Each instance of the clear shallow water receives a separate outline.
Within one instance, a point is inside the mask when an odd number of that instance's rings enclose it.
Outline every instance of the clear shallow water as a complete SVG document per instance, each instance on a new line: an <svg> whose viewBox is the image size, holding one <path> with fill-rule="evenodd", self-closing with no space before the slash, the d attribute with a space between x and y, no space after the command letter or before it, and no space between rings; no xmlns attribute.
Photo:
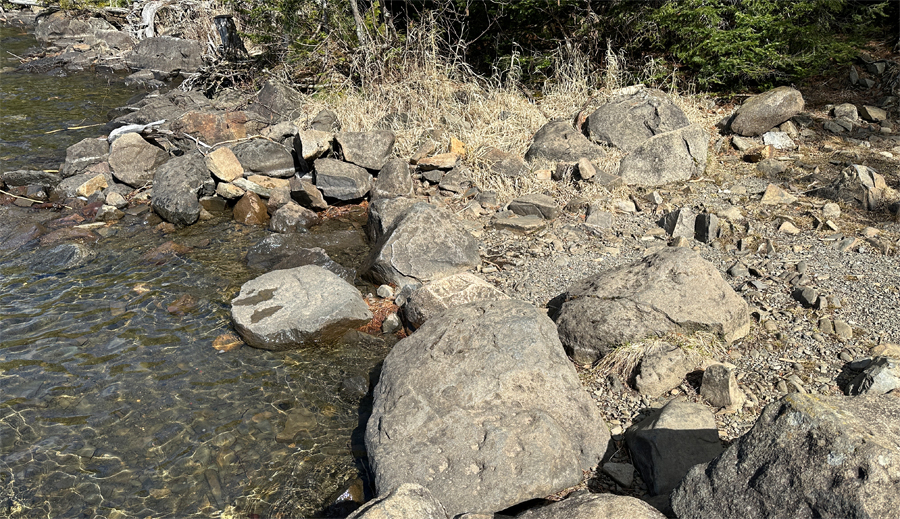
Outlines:
<svg viewBox="0 0 900 519"><path fill-rule="evenodd" d="M22 169L57 169L65 158L65 148L83 139L103 134L103 126L107 121L106 115L110 109L124 105L137 91L126 87L115 77L88 73L70 74L63 77L52 74L29 74L13 70L21 63L17 56L25 57L29 49L38 47L38 42L21 28L0 25L0 170L7 171ZM88 128L68 130L84 126Z"/></svg>
<svg viewBox="0 0 900 519"><path fill-rule="evenodd" d="M59 243L10 245L34 224L60 216L0 205L0 517L279 517L342 516L334 509L324 510L362 473L361 427L366 405L359 400L374 367L388 353L384 342L353 334L337 345L277 353L246 347L221 352L212 347L216 338L231 332L229 303L243 282L262 273L245 267L245 252L268 232L223 218L164 235L147 223L146 216L128 216L117 224L94 230L102 236L97 242L84 244L90 253L85 262L69 267L54 266L47 253ZM9 94L9 72L1 72L3 97L0 101L0 168L58 167L68 145L99 133L97 128L44 135L45 130L88 121L61 104L46 112L39 101L54 98L53 89L72 87L74 79L16 74L18 93ZM364 250L337 247L361 242L364 212L315 228L309 246L320 244L339 262L355 268ZM86 100L79 101L103 123L106 110L117 105L89 101L108 81L100 76L84 75ZM170 241L189 249L177 254L148 254ZM292 438L280 438L290 417L301 424ZM34 90L32 101L13 105L8 100ZM8 33L3 32L3 49L7 49Z"/></svg>
<svg viewBox="0 0 900 519"><path fill-rule="evenodd" d="M360 394L343 390L348 381L367 383L370 371L387 353L384 343L352 340L329 347L274 353L247 347L221 353L211 346L216 337L230 332L229 302L244 282L257 274L243 267L245 250L267 232L224 219L165 235L134 221L109 228L114 233L89 246L95 255L82 266L61 270L32 268L52 245L0 252L0 513L20 511L23 517L68 517L85 515L111 517L158 517L275 515L280 510L288 517L317 515L359 472L359 445ZM168 240L193 248L159 265L146 254ZM298 412L307 425L293 438L277 440L289 416ZM15 208L0 208L3 221L16 221Z"/></svg>

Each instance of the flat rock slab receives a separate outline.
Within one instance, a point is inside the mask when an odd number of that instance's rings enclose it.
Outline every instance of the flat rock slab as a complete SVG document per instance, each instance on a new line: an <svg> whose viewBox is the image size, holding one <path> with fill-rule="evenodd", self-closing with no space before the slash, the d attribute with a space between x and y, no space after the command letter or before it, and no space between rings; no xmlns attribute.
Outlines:
<svg viewBox="0 0 900 519"><path fill-rule="evenodd" d="M262 139L254 139L234 146L232 150L243 168L246 174L255 173L277 178L291 178L295 173L295 167L294 160L290 152L285 147L278 143Z"/></svg>
<svg viewBox="0 0 900 519"><path fill-rule="evenodd" d="M789 517L896 517L900 505L900 400L892 395L870 395L851 397L814 395L793 393L767 406L751 430L736 440L724 453L708 463L693 467L672 495L672 506L679 519L698 519L712 517L750 517L766 519Z"/></svg>
<svg viewBox="0 0 900 519"><path fill-rule="evenodd" d="M689 125L673 131L654 135L637 146L621 161L618 174L626 184L632 185L655 186L689 179L693 176L699 176L705 171L710 137L700 125Z"/></svg>
<svg viewBox="0 0 900 519"><path fill-rule="evenodd" d="M783 86L768 91L750 98L739 107L732 118L730 124L730 129L737 134L745 136L758 136L783 123L801 112L804 106L804 101L801 93L794 88Z"/></svg>
<svg viewBox="0 0 900 519"><path fill-rule="evenodd" d="M202 55L205 49L205 44L201 41L177 38L168 36L158 36L144 39L138 42L130 56L126 60L126 64L133 69L148 69L162 72L169 74L175 71L180 71L186 74L198 71L203 65Z"/></svg>
<svg viewBox="0 0 900 519"><path fill-rule="evenodd" d="M373 317L357 288L326 269L312 265L273 271L252 280L243 285L239 294L232 302L232 317L237 331L248 345L270 350L285 350L316 343L326 343L339 337L347 330L363 324Z"/></svg>
<svg viewBox="0 0 900 519"><path fill-rule="evenodd" d="M529 510L516 516L517 519L662 519L666 517L644 501L633 497L609 494L594 494L583 492L568 497L561 501L535 509Z"/></svg>
<svg viewBox="0 0 900 519"><path fill-rule="evenodd" d="M559 216L560 210L553 198L543 194L529 194L515 199L509 203L509 209L514 213L521 216L537 216L547 220L553 220Z"/></svg>
<svg viewBox="0 0 900 519"><path fill-rule="evenodd" d="M647 256L635 263L602 273L577 284L564 294L564 303L557 318L560 338L569 353L579 362L594 362L619 345L676 331L689 332L703 330L718 334L729 342L746 335L751 327L747 303L725 282L717 269L689 248L671 247Z"/></svg>
<svg viewBox="0 0 900 519"><path fill-rule="evenodd" d="M420 327L429 319L449 308L477 301L509 299L507 295L486 281L473 274L464 272L427 283L412 293L404 308L404 314L407 321L414 329Z"/></svg>
<svg viewBox="0 0 900 519"><path fill-rule="evenodd" d="M610 437L593 401L582 388L575 371L559 343L553 323L538 309L523 301L508 300L475 303L454 307L428 321L415 333L396 344L384 362L381 378L374 392L373 412L366 429L366 445L380 495L408 481L428 488L452 517L465 512L492 513L529 499L542 497L581 482L582 471L594 468L606 451Z"/></svg>

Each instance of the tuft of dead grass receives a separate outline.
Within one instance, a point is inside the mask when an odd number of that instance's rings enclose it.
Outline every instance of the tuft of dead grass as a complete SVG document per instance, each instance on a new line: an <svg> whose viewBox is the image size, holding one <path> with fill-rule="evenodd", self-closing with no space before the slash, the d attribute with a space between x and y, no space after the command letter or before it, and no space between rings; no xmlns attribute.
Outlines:
<svg viewBox="0 0 900 519"><path fill-rule="evenodd" d="M637 367L646 355L674 345L680 348L691 358L698 360L714 358L723 358L726 352L724 342L715 334L699 331L687 335L679 333L671 333L659 338L651 338L619 346L601 359L591 370L594 375L605 376L611 374L616 374L623 380L628 380L634 373Z"/></svg>

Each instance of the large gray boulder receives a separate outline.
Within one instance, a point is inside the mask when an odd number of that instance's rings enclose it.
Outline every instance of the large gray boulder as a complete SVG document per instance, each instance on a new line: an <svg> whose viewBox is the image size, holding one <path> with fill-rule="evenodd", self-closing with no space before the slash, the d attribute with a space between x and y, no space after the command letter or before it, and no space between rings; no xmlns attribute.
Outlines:
<svg viewBox="0 0 900 519"><path fill-rule="evenodd" d="M387 161L375 180L372 190L371 199L405 197L413 196L414 190L413 179L411 169L406 161L398 158L394 158Z"/></svg>
<svg viewBox="0 0 900 519"><path fill-rule="evenodd" d="M350 163L328 158L320 158L315 161L315 186L321 191L324 196L344 201L362 198L371 190L373 177L367 170Z"/></svg>
<svg viewBox="0 0 900 519"><path fill-rule="evenodd" d="M126 64L133 69L148 69L168 74L178 71L186 74L196 72L203 66L202 56L205 49L205 44L199 41L165 36L159 36L143 39L137 44L130 55L126 59Z"/></svg>
<svg viewBox="0 0 900 519"><path fill-rule="evenodd" d="M316 343L327 344L343 335L347 330L359 326L373 317L357 288L320 266L308 265L289 269L272 271L242 285L240 293L232 302L232 317L237 331L246 343L257 348L280 351Z"/></svg>
<svg viewBox="0 0 900 519"><path fill-rule="evenodd" d="M384 130L373 132L340 132L335 135L336 150L342 155L344 160L366 169L378 171L382 169L390 156L395 140L395 136L392 132Z"/></svg>
<svg viewBox="0 0 900 519"><path fill-rule="evenodd" d="M609 494L594 494L585 491L571 495L561 501L534 509L529 510L516 516L517 519L665 519L664 515L645 502L633 497Z"/></svg>
<svg viewBox="0 0 900 519"><path fill-rule="evenodd" d="M709 136L700 125L690 125L668 132L654 135L633 149L621 160L618 174L626 184L634 185L655 186L689 179L693 176L700 176L706 168L709 140Z"/></svg>
<svg viewBox="0 0 900 519"><path fill-rule="evenodd" d="M541 158L551 161L576 162L583 158L590 161L602 159L606 154L601 147L591 142L566 121L553 121L546 124L535 133L532 144L526 152L525 159L529 161Z"/></svg>
<svg viewBox="0 0 900 519"><path fill-rule="evenodd" d="M60 171L62 177L67 178L82 173L93 165L106 161L111 147L105 138L87 138L67 148L66 153L66 160Z"/></svg>
<svg viewBox="0 0 900 519"><path fill-rule="evenodd" d="M428 489L420 485L412 483L406 483L382 497L376 498L366 503L346 519L448 519L448 515L441 504L434 497Z"/></svg>
<svg viewBox="0 0 900 519"><path fill-rule="evenodd" d="M647 140L654 136L688 126L690 122L681 109L676 106L662 91L639 89L636 93L615 97L600 107L587 118L587 132L591 140L608 144L628 152L636 151Z"/></svg>
<svg viewBox="0 0 900 519"><path fill-rule="evenodd" d="M581 482L583 470L594 469L606 451L610 435L592 400L583 389L558 340L553 323L538 309L523 301L507 300L471 303L450 309L425 323L418 331L396 344L384 362L381 378L374 391L373 413L366 427L366 445L380 495L410 481L428 488L452 517L464 512L492 513L529 499L543 497Z"/></svg>
<svg viewBox="0 0 900 519"><path fill-rule="evenodd" d="M393 284L397 286L427 282L470 269L480 264L480 257L476 240L451 214L427 203L421 202L410 207L382 239L376 243L367 262L366 276L380 284Z"/></svg>
<svg viewBox="0 0 900 519"><path fill-rule="evenodd" d="M167 221L177 225L190 225L196 222L199 218L201 207L199 202L198 193L203 186L212 179L203 157L199 152L193 152L169 160L157 168L151 192L151 205L154 211Z"/></svg>
<svg viewBox="0 0 900 519"><path fill-rule="evenodd" d="M782 86L752 97L747 100L737 109L730 122L730 129L737 134L745 136L758 136L785 122L801 112L804 107L804 101L801 93L792 87Z"/></svg>
<svg viewBox="0 0 900 519"><path fill-rule="evenodd" d="M113 141L109 153L109 163L114 177L119 181L135 189L142 187L153 180L156 168L168 160L168 153L163 149L148 142L138 133L126 133Z"/></svg>
<svg viewBox="0 0 900 519"><path fill-rule="evenodd" d="M276 178L289 178L295 175L295 166L293 157L289 150L279 143L263 139L254 139L234 146L232 150L245 171L245 176L249 173L254 173Z"/></svg>
<svg viewBox="0 0 900 519"><path fill-rule="evenodd" d="M560 337L567 351L579 362L590 363L604 356L614 347L630 342L674 332L708 331L717 334L729 342L746 335L751 327L747 303L736 294L713 265L688 248L670 247L649 255L634 263L595 276L578 283L567 291L557 319Z"/></svg>
<svg viewBox="0 0 900 519"><path fill-rule="evenodd" d="M626 431L625 438L635 467L640 473L652 496L670 493L694 465L708 462L724 451L719 438L715 419L711 411L703 405L687 402L671 401L640 422L632 426Z"/></svg>
<svg viewBox="0 0 900 519"><path fill-rule="evenodd" d="M846 397L792 393L766 407L752 429L733 443L724 453L707 464L694 466L672 495L672 507L680 519L696 519L714 517L752 517L762 519L792 517L879 518L896 517L900 505L900 400L892 395Z"/></svg>
<svg viewBox="0 0 900 519"><path fill-rule="evenodd" d="M463 272L426 283L412 293L404 306L404 316L409 324L414 328L418 328L428 320L449 308L477 301L509 299L507 295L481 278L471 273Z"/></svg>

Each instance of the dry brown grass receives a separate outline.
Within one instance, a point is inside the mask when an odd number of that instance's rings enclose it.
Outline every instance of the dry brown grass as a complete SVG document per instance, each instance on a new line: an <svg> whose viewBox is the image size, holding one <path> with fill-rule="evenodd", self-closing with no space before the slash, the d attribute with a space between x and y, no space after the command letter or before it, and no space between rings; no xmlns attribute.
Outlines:
<svg viewBox="0 0 900 519"><path fill-rule="evenodd" d="M724 344L717 335L706 332L695 332L689 335L677 333L671 333L659 338L651 338L619 346L600 360L591 370L592 376L599 376L603 377L609 374L616 374L623 380L628 380L642 360L647 354L672 345L678 346L690 357L699 360L713 358L722 359L726 353Z"/></svg>
<svg viewBox="0 0 900 519"><path fill-rule="evenodd" d="M412 35L405 48L392 57L403 72L403 76L368 82L362 86L306 95L303 111L310 118L323 109L330 109L340 116L343 131L368 131L385 126L386 117L396 121L388 126L396 135L394 154L404 158L410 157L424 141L439 136L441 148L438 153L447 151L451 137L463 141L468 151L463 163L470 170L472 183L483 190L495 190L502 203L522 194L540 192L555 197L562 206L573 198L608 199L611 195L604 187L591 184L580 185L537 179L535 172L542 169L555 169L556 163L540 161L528 165L530 174L519 178L503 178L491 174L482 157L490 147L521 156L525 154L536 131L552 119L572 120L578 112L590 113L610 96L615 88L622 87L627 79L621 58L610 59L611 69L598 71L578 50L561 45L555 55L557 76L545 85L543 93L535 99L513 82L476 76L455 60L448 60L440 53L440 46L423 35ZM670 95L692 121L711 127L718 118L702 109L697 96L684 96L670 90ZM607 158L596 165L600 170L615 174L623 153L608 148ZM306 117L294 122L301 127L307 125Z"/></svg>

